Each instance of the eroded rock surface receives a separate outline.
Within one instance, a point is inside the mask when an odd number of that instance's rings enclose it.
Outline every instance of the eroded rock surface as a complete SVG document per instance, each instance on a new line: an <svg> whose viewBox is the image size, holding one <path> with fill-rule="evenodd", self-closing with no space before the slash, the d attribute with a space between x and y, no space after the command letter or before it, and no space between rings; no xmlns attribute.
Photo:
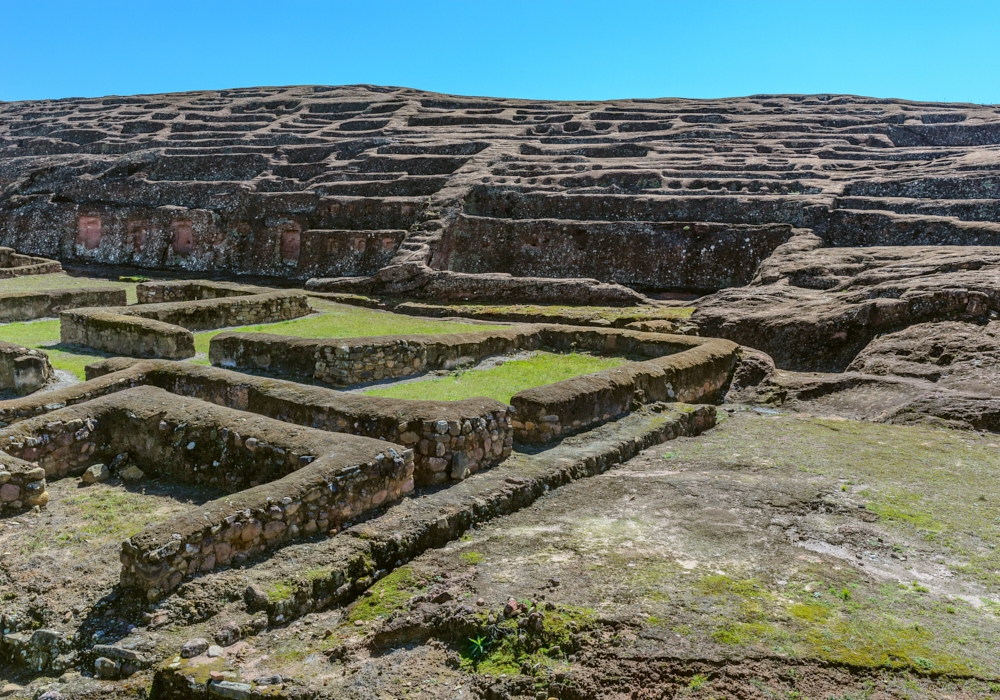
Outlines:
<svg viewBox="0 0 1000 700"><path fill-rule="evenodd" d="M910 102L835 95L749 97L710 101L677 99L559 102L453 97L402 88L308 86L11 103L0 106L0 226L5 244L69 261L308 278L349 278L326 287L455 300L510 295L512 300L631 304L642 302L642 292L682 289L706 292L747 284L778 247L793 237L793 228L812 231L825 248L872 246L995 245L1000 239L998 211L1000 116L991 106ZM829 290L862 253L846 252L830 260L816 251L800 253L798 272L784 274L793 286ZM802 304L793 294L784 305Z"/></svg>

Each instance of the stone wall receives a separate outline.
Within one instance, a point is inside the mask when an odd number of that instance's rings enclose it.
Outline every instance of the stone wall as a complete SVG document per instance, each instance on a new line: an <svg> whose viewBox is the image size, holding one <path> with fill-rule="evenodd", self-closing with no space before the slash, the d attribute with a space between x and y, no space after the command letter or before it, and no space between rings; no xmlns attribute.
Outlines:
<svg viewBox="0 0 1000 700"><path fill-rule="evenodd" d="M0 247L0 279L43 274L57 273L62 271L62 265L57 261L44 258L20 254L12 248Z"/></svg>
<svg viewBox="0 0 1000 700"><path fill-rule="evenodd" d="M140 385L152 385L174 393L281 420L292 424L386 440L414 449L415 477L419 483L440 483L452 478L457 480L501 462L511 453L513 437L507 405L485 398L446 402L393 399L350 394L288 381L263 378L222 369L158 360L141 361L128 358L111 358L87 367L88 381L38 396L0 403L0 425L8 425Z"/></svg>
<svg viewBox="0 0 1000 700"><path fill-rule="evenodd" d="M294 319L313 313L306 295L291 291L269 291L260 294L206 298L182 302L137 305L124 310L125 314L178 325L191 331L201 331L234 326L270 323Z"/></svg>
<svg viewBox="0 0 1000 700"><path fill-rule="evenodd" d="M180 281L156 281L137 284L136 291L139 304L151 304L155 303L189 301L237 296L243 296L273 292L272 288L244 285L235 283L200 280L190 281L178 280Z"/></svg>
<svg viewBox="0 0 1000 700"><path fill-rule="evenodd" d="M539 347L541 339L537 327L520 326L509 329L455 334L388 336L342 339L311 339L256 333L221 333L211 340L209 358L213 365L318 381L335 386L346 386L414 375L435 369L453 369L459 366L472 365L489 356L507 354L520 349L533 349Z"/></svg>
<svg viewBox="0 0 1000 700"><path fill-rule="evenodd" d="M300 317L312 313L305 294L282 291L274 291L246 296L226 296L188 301L140 304L112 312L92 307L61 313L61 339L63 343L80 345L115 354L139 357L179 359L195 356L193 332L225 327L277 322Z"/></svg>
<svg viewBox="0 0 1000 700"><path fill-rule="evenodd" d="M19 395L23 395L33 393L46 384L53 375L53 370L46 354L42 351L0 341L0 391L12 391Z"/></svg>
<svg viewBox="0 0 1000 700"><path fill-rule="evenodd" d="M0 323L17 322L57 316L60 310L85 307L114 307L125 306L127 302L125 289L111 287L84 287L72 289L30 292L10 292L0 294Z"/></svg>
<svg viewBox="0 0 1000 700"><path fill-rule="evenodd" d="M630 363L611 369L521 391L510 399L516 416L512 423L516 438L522 443L541 444L569 433L587 429L629 413L635 405L661 401L708 402L716 400L721 389L728 384L737 360L738 345L726 340L710 339L684 351L647 361Z"/></svg>
<svg viewBox="0 0 1000 700"><path fill-rule="evenodd" d="M560 352L585 351L624 356L639 360L620 367L520 392L512 398L514 436L525 443L543 443L562 435L613 419L630 411L633 405L661 401L710 401L729 380L735 364L738 346L730 341L627 330L538 324L517 326L501 330L438 336L392 336L346 339L307 339L261 334L220 334L212 339L209 356L214 365L313 380L340 386L414 375L433 369L445 369L474 364L487 357L528 349L542 349Z"/></svg>
<svg viewBox="0 0 1000 700"><path fill-rule="evenodd" d="M63 344L85 346L103 352L141 357L181 359L195 356L194 337L190 331L179 326L154 320L91 308L61 312L60 317L60 337Z"/></svg>
<svg viewBox="0 0 1000 700"><path fill-rule="evenodd" d="M49 495L46 489L45 471L35 464L18 458L4 452L0 452L0 516L48 504Z"/></svg>
<svg viewBox="0 0 1000 700"><path fill-rule="evenodd" d="M90 463L109 462L119 455L148 475L175 482L209 485L231 494L200 506L196 514L179 516L147 529L122 545L122 585L139 588L154 600L174 588L187 576L243 561L289 541L338 527L367 511L391 502L413 488L412 450L380 440L301 427L289 431L287 423L175 395L149 386L134 388L13 425L0 432L0 443L21 459L34 460L50 479L81 472Z"/></svg>

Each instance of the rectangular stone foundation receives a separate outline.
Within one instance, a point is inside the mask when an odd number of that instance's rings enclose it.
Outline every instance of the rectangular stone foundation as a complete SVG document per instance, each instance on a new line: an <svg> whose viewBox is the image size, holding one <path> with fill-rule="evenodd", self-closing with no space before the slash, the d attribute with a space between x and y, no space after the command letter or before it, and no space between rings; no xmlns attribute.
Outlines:
<svg viewBox="0 0 1000 700"><path fill-rule="evenodd" d="M116 455L127 454L127 461L151 476L182 483L212 486L231 494L200 506L195 513L179 516L147 529L122 545L122 585L143 589L152 600L175 588L185 577L246 560L289 541L336 528L370 510L393 501L413 488L412 450L385 441L298 426L188 398L148 386L130 389L22 422L0 431L0 443L12 457L36 462L50 480L78 473L91 464L112 461Z"/></svg>
<svg viewBox="0 0 1000 700"><path fill-rule="evenodd" d="M512 397L512 425L519 442L537 444L620 417L637 405L661 401L703 402L711 400L728 382L737 359L738 344L725 340L627 330L540 324L515 326L509 329L440 336L391 336L345 339L308 339L260 334L222 333L211 340L210 357L211 363L239 369L311 379L338 386L418 374L430 370L474 364L487 357L521 350L586 351L638 359L616 368L522 391Z"/></svg>
<svg viewBox="0 0 1000 700"><path fill-rule="evenodd" d="M87 367L88 381L40 396L0 402L0 425L8 425L140 385L153 385L178 395L193 397L216 404L322 430L381 439L415 449L416 480L421 483L435 483L462 478L500 462L511 453L513 438L507 405L485 398L446 402L403 400L350 394L293 382L257 377L223 369L159 360L142 361L129 358L112 358Z"/></svg>
<svg viewBox="0 0 1000 700"><path fill-rule="evenodd" d="M195 356L193 331L202 331L225 327L277 322L301 317L313 313L305 294L278 291L268 293L129 306L112 312L97 308L86 308L63 312L60 316L62 343L80 345L119 355L153 358L182 359Z"/></svg>

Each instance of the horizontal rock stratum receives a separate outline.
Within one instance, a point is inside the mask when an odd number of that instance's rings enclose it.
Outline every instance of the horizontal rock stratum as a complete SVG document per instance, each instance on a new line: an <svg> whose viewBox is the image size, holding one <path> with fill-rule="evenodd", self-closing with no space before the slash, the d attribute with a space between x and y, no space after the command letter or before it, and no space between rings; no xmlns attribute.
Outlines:
<svg viewBox="0 0 1000 700"><path fill-rule="evenodd" d="M57 259L165 269L255 274L298 279L348 277L322 287L443 299L507 295L511 300L637 303L640 291L685 290L708 292L751 283L759 264L802 229L810 229L824 246L996 245L1000 240L1000 112L992 106L926 103L836 95L766 95L718 100L677 99L558 102L448 96L409 89L362 85L255 88L156 95L2 103L0 112L0 244ZM812 287L834 284L829 273Z"/></svg>

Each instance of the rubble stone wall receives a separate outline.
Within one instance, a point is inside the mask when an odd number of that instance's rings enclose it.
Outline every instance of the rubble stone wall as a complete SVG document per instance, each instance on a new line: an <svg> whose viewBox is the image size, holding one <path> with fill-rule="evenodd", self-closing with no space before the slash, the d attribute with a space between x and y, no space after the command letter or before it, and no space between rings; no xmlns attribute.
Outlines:
<svg viewBox="0 0 1000 700"><path fill-rule="evenodd" d="M125 290L111 287L83 287L74 289L30 292L9 292L0 294L0 323L17 322L56 316L61 310L85 307L116 307L125 306L127 302Z"/></svg>
<svg viewBox="0 0 1000 700"><path fill-rule="evenodd" d="M33 393L46 384L53 375L53 370L47 356L43 351L14 344L0 341L0 391L12 391L19 395L23 395Z"/></svg>
<svg viewBox="0 0 1000 700"><path fill-rule="evenodd" d="M62 265L57 261L44 258L20 254L12 248L0 247L0 279L43 274L57 273L62 271Z"/></svg>
<svg viewBox="0 0 1000 700"><path fill-rule="evenodd" d="M199 280L193 281L165 281L145 282L137 285L136 291L139 304L151 304L167 302L193 301L198 300L237 296L243 296L273 292L272 288L244 285L235 283Z"/></svg>
<svg viewBox="0 0 1000 700"><path fill-rule="evenodd" d="M385 336L343 339L311 339L256 333L221 333L211 340L209 358L214 365L319 381L334 386L346 386L419 374L434 369L451 369L463 365L472 365L489 356L505 354L521 349L537 348L540 340L537 328L523 326L510 329L456 334Z"/></svg>
<svg viewBox="0 0 1000 700"><path fill-rule="evenodd" d="M739 346L727 340L712 339L683 351L651 360L630 363L607 370L521 391L510 399L516 417L512 422L516 439L528 444L542 444L569 433L587 429L629 413L635 405L660 401L709 402L716 399L721 389L728 384L737 360Z"/></svg>
<svg viewBox="0 0 1000 700"><path fill-rule="evenodd" d="M0 425L9 425L136 386L152 385L170 392L304 426L385 440L414 449L415 477L419 483L436 483L460 479L501 462L511 453L513 438L508 407L500 402L484 398L445 402L394 399L345 393L315 386L306 386L289 381L263 378L223 369L158 360L137 360L129 358L111 358L87 367L88 381L41 395L0 403Z"/></svg>
<svg viewBox="0 0 1000 700"><path fill-rule="evenodd" d="M279 291L245 296L228 296L188 301L139 304L114 312L93 308L78 309L60 314L62 343L80 345L111 353L139 357L180 359L195 356L193 332L224 327L276 322L300 317L313 312L304 294Z"/></svg>
<svg viewBox="0 0 1000 700"><path fill-rule="evenodd" d="M91 308L61 312L60 317L60 337L63 344L84 346L107 353L124 354L136 357L151 357L175 359L183 359L195 355L193 333L179 326L154 320Z"/></svg>
<svg viewBox="0 0 1000 700"><path fill-rule="evenodd" d="M0 515L5 515L47 504L50 497L46 489L45 470L32 463L0 451Z"/></svg>
<svg viewBox="0 0 1000 700"><path fill-rule="evenodd" d="M153 600L178 586L185 577L256 556L283 543L337 527L371 509L391 502L413 488L412 450L385 441L301 427L289 431L287 423L175 395L150 386L134 388L22 422L0 431L0 441L14 457L35 461L50 479L80 472L89 464L109 461L121 454L147 474L177 482L209 485L231 494L203 505L195 515L179 516L151 527L122 544L122 585L140 588Z"/></svg>

